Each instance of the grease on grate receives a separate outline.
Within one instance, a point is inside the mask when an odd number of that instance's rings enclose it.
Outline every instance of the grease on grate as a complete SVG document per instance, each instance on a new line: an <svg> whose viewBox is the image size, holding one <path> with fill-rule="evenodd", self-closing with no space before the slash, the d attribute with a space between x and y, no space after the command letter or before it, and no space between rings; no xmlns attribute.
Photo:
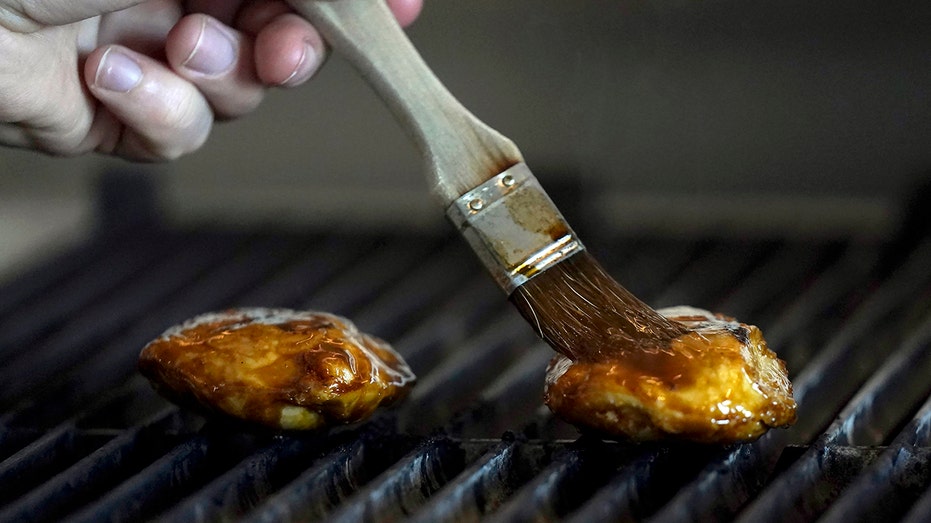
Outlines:
<svg viewBox="0 0 931 523"><path fill-rule="evenodd" d="M415 381L415 376L401 357L384 341L359 331L350 320L329 313L259 308L245 308L201 315L170 329L142 349L138 367L159 393L177 404L224 414L277 429L312 430L335 424L353 423L368 418L380 407L392 404L403 398Z"/></svg>
<svg viewBox="0 0 931 523"><path fill-rule="evenodd" d="M653 347L627 347L612 359L573 360L561 354L556 355L548 367L546 381L546 403L556 415L584 430L609 436L640 441L674 438L707 443L727 443L757 439L770 428L788 426L795 421L796 407L785 365L767 346L759 329L707 311L690 307L674 307L656 311L667 318L684 326L686 333L666 343Z"/></svg>

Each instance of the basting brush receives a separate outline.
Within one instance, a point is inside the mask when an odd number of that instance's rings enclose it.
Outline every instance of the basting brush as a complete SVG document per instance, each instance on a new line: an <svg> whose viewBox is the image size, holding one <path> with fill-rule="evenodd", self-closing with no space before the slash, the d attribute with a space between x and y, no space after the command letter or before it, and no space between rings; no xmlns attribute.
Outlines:
<svg viewBox="0 0 931 523"><path fill-rule="evenodd" d="M659 346L687 332L681 324L671 322L632 295L607 273L585 247L533 175L514 143L475 117L452 96L431 71L397 23L384 0L288 0L293 7L312 22L338 53L351 62L382 98L420 149L432 190L449 217L509 299L544 340L569 359L605 359L617 354L618 347Z"/></svg>

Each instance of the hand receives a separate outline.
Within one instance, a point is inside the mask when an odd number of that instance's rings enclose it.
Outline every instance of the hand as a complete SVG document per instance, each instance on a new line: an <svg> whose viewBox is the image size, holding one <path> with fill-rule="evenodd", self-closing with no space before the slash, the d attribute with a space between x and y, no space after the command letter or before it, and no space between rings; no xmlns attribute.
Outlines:
<svg viewBox="0 0 931 523"><path fill-rule="evenodd" d="M235 118L256 109L268 87L293 87L311 78L325 58L327 48L316 30L279 0L0 0L0 143L60 155L78 155L94 151L147 162L172 159L198 149L207 138L214 121ZM386 0L403 26L413 21L422 7L422 0Z"/></svg>

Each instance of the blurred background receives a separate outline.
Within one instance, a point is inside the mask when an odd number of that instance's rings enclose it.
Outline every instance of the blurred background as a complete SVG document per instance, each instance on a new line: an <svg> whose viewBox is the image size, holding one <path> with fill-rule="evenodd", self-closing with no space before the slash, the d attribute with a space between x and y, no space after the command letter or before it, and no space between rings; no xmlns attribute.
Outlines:
<svg viewBox="0 0 931 523"><path fill-rule="evenodd" d="M408 32L424 56L456 96L479 117L515 141L556 201L572 196L577 204L564 209L571 222L619 235L717 235L880 239L897 234L912 193L926 182L931 164L931 4L924 2L692 1L428 0L422 16ZM300 228L330 226L448 231L442 213L429 195L416 153L385 109L347 64L334 55L315 81L299 89L272 93L260 111L240 121L219 125L204 149L173 164L140 166L105 158L56 159L22 151L0 148L0 280L41 257L79 240L93 230L95 189L102 174L121 170L151 180L167 219L180 224L217 224L233 228L260 225Z"/></svg>

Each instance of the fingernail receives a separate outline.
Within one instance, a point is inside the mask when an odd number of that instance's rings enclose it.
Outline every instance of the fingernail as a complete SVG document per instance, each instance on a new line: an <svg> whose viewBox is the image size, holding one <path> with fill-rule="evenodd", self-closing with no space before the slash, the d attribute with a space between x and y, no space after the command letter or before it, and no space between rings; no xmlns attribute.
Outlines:
<svg viewBox="0 0 931 523"><path fill-rule="evenodd" d="M126 54L113 48L109 48L104 54L98 66L95 78L95 85L106 90L121 92L128 92L141 82L143 73L138 63Z"/></svg>
<svg viewBox="0 0 931 523"><path fill-rule="evenodd" d="M296 67L289 77L280 83L281 86L291 86L299 84L309 79L316 71L320 64L320 55L311 44L305 42L302 56Z"/></svg>
<svg viewBox="0 0 931 523"><path fill-rule="evenodd" d="M237 54L237 46L232 37L215 25L216 23L206 17L202 26L201 33L195 46L191 53L182 65L192 70L203 74L214 75L228 71L234 64Z"/></svg>

